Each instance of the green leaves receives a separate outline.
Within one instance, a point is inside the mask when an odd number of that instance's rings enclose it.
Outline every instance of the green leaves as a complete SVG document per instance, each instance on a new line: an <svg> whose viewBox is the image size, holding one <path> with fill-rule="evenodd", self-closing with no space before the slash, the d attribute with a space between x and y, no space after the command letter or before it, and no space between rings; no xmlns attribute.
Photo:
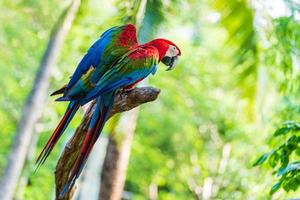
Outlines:
<svg viewBox="0 0 300 200"><path fill-rule="evenodd" d="M257 65L259 61L258 56L258 40L256 31L254 25L254 14L247 0L235 1L230 1L216 0L214 5L217 11L221 14L221 18L220 23L226 30L229 36L227 41L224 47L224 51L229 52L231 64L235 69L238 73L237 86L243 88L243 95L251 99L255 97L256 90L252 83L255 83L257 78Z"/></svg>
<svg viewBox="0 0 300 200"><path fill-rule="evenodd" d="M263 164L273 152L272 150L271 152L263 154L262 156L258 158L256 162L252 165L254 166L258 166Z"/></svg>
<svg viewBox="0 0 300 200"><path fill-rule="evenodd" d="M284 123L282 127L277 129L274 134L274 136L286 135L287 134L292 131L299 131L300 129L300 124L296 122L290 121L288 121Z"/></svg>
<svg viewBox="0 0 300 200"><path fill-rule="evenodd" d="M299 71L295 67L296 65L295 58L300 56L300 51L299 53L300 45L300 36L299 38L300 30L300 25L296 18L293 15L285 17L280 17L273 20L272 26L273 26L268 36L270 45L266 50L268 54L267 55L266 59L270 67L275 67L280 70L276 73L281 73L281 78L280 76L277 80L282 91L291 93L292 92L297 92L297 89L299 89Z"/></svg>
<svg viewBox="0 0 300 200"><path fill-rule="evenodd" d="M281 182L280 181L278 182L274 185L272 187L270 191L270 195L272 195L277 191L279 190L281 186Z"/></svg>
<svg viewBox="0 0 300 200"><path fill-rule="evenodd" d="M281 177L279 181L273 186L270 192L270 194L274 194L281 186L287 192L291 190L296 191L300 185L300 161L296 162L291 163L285 167L280 168L277 173L276 175Z"/></svg>
<svg viewBox="0 0 300 200"><path fill-rule="evenodd" d="M281 168L279 169L277 175L280 176L285 175L291 172L298 170L300 170L300 161L292 163L290 163L287 167Z"/></svg>
<svg viewBox="0 0 300 200"><path fill-rule="evenodd" d="M300 149L300 136L297 136L297 134L300 130L300 124L296 122L291 121L287 121L279 128L274 132L273 137L286 137L290 134L292 135L281 145L277 148L269 152L264 154L260 157L257 160L252 166L258 166L263 164L267 159L269 162L269 166L274 169L274 173L278 177L281 179L271 188L270 193L272 195L282 187L287 192L291 190L297 190L300 185L300 161L290 162L291 159L295 158L295 156L299 155Z"/></svg>

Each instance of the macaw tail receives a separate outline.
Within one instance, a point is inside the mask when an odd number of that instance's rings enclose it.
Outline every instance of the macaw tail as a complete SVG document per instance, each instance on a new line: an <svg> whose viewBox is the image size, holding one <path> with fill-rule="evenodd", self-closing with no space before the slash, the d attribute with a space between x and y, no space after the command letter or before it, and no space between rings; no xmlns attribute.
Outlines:
<svg viewBox="0 0 300 200"><path fill-rule="evenodd" d="M65 91L67 87L67 85L62 86L60 89L59 89L50 94L50 96L58 95L59 94L63 94Z"/></svg>
<svg viewBox="0 0 300 200"><path fill-rule="evenodd" d="M36 164L37 165L36 170L42 165L50 154L55 145L59 139L77 111L80 105L76 102L70 102L66 111L64 115L48 141L40 154L37 159Z"/></svg>
<svg viewBox="0 0 300 200"><path fill-rule="evenodd" d="M61 198L72 188L80 174L94 145L101 133L104 126L106 122L111 108L113 103L114 97L115 92L111 92L113 93L106 94L102 97L100 96L97 98L96 107L90 123L89 126L88 131L86 134L78 156L73 167L70 175L68 180L60 194L60 198Z"/></svg>

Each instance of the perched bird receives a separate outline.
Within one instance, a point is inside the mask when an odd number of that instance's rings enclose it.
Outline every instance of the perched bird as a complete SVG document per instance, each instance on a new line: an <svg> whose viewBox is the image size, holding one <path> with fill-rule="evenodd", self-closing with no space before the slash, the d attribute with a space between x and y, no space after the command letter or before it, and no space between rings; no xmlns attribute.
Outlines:
<svg viewBox="0 0 300 200"><path fill-rule="evenodd" d="M63 97L57 99L58 101L63 99L68 96L68 98L73 97L66 110L64 115L40 154L37 159L37 168L44 163L55 145L72 119L78 109L82 105L81 101L89 91L91 91L106 71L126 53L138 45L135 26L131 24L113 27L104 32L100 37L90 48L78 65L68 84L67 84L60 89L52 93L51 96L54 95L63 94Z"/></svg>
<svg viewBox="0 0 300 200"><path fill-rule="evenodd" d="M80 152L73 167L67 183L61 193L61 197L72 187L79 176L83 168L89 154L100 134L108 117L109 112L112 106L115 95L117 91L124 88L129 89L133 87L139 82L144 79L150 74L154 75L157 69L157 65L161 62L168 66L167 70L171 70L175 66L177 59L181 54L180 49L171 41L164 39L156 39L144 44L137 45L136 33L132 24L110 29L103 34L100 39L90 49L85 57L89 57L92 59L84 58L77 68L68 85L54 93L64 95L56 100L61 101L71 101L64 116L45 147L38 159L38 164L42 164L49 154L55 144L79 107L96 98L96 107L92 116L87 133L85 134L83 143L81 147ZM118 34L117 41L111 47L105 38L113 32L112 30L127 30L126 27L135 31L129 31L124 34ZM80 67L81 63L85 63L84 60L89 60L89 64ZM98 53L91 53L97 49ZM120 43L124 44L120 49ZM113 36L108 37L113 39Z"/></svg>

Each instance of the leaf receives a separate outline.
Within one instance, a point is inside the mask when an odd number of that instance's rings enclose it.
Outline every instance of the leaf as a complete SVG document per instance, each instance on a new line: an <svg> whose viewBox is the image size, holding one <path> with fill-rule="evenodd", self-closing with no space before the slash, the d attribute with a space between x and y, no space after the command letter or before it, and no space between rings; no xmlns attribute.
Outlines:
<svg viewBox="0 0 300 200"><path fill-rule="evenodd" d="M273 168L276 166L279 160L280 156L276 150L270 155L272 156L270 156L268 161L270 166Z"/></svg>
<svg viewBox="0 0 300 200"><path fill-rule="evenodd" d="M270 195L272 195L277 191L280 189L281 185L281 181L278 182L274 185L272 187L270 191Z"/></svg>
<svg viewBox="0 0 300 200"><path fill-rule="evenodd" d="M289 183L290 187L291 190L296 191L298 188L299 187L299 183L297 179L296 178L292 178Z"/></svg>
<svg viewBox="0 0 300 200"><path fill-rule="evenodd" d="M300 170L300 160L299 162L295 162L291 163L286 167L282 168L279 169L277 173L277 176L281 176L293 171L298 170Z"/></svg>
<svg viewBox="0 0 300 200"><path fill-rule="evenodd" d="M264 154L258 159L257 160L253 165L254 166L262 165L273 152L274 151L269 152Z"/></svg>
<svg viewBox="0 0 300 200"><path fill-rule="evenodd" d="M286 148L282 148L280 158L281 164L284 168L285 167L288 165L289 161L289 156L291 152L288 148L284 147Z"/></svg>
<svg viewBox="0 0 300 200"><path fill-rule="evenodd" d="M289 181L287 180L288 181L284 181L282 185L282 188L287 192L289 192L291 188L290 187Z"/></svg>
<svg viewBox="0 0 300 200"><path fill-rule="evenodd" d="M277 129L274 134L274 136L284 135L290 132L291 130L291 128L289 127L283 127L278 129Z"/></svg>
<svg viewBox="0 0 300 200"><path fill-rule="evenodd" d="M298 147L295 152L299 157L300 155L300 148Z"/></svg>
<svg viewBox="0 0 300 200"><path fill-rule="evenodd" d="M286 141L286 145L285 145L289 150L293 151L297 148L298 144L300 141L300 137L298 137L294 135L292 136Z"/></svg>
<svg viewBox="0 0 300 200"><path fill-rule="evenodd" d="M283 127L280 128L275 131L274 136L277 136L284 135L292 131L299 131L300 129L300 124L296 122L290 121L286 121L288 122L283 123Z"/></svg>

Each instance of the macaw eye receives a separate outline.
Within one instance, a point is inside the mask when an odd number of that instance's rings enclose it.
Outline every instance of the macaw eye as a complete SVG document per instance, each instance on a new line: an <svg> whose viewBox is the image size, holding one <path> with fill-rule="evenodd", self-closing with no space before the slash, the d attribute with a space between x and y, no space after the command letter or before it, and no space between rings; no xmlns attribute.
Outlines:
<svg viewBox="0 0 300 200"><path fill-rule="evenodd" d="M179 50L174 46L173 45L171 49L173 56L177 56L179 52Z"/></svg>

